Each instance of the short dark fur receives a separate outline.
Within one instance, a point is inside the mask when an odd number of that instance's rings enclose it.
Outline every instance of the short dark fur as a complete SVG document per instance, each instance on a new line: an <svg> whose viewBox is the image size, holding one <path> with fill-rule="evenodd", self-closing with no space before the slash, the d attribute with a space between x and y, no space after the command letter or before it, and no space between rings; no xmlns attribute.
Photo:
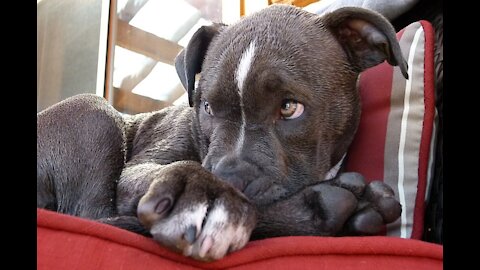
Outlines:
<svg viewBox="0 0 480 270"><path fill-rule="evenodd" d="M217 24L202 28L195 34L187 47L176 59L176 69L188 93L190 106L170 107L160 111L123 117L102 98L89 95L79 95L58 103L37 115L37 205L47 209L93 219L152 236L162 244L181 251L194 242L196 231L190 226L181 237L162 234L152 229L166 218L178 215L195 203L207 203L210 209L221 204L229 214L228 221L235 225L242 225L255 239L283 235L319 235L374 234L379 232L384 224L394 221L400 214L400 207L389 187L379 182L367 185L360 175L343 173L335 179L321 182L327 173L345 154L354 136L360 118L360 102L356 86L359 72L386 60L406 73L406 64L402 57L391 25L378 14L358 8L344 8L321 17L292 7L279 5L270 7L231 26ZM239 57L253 39L257 45L253 62L243 90L246 123L244 148L239 152L234 150L241 123L241 108L234 75ZM279 118L278 110L284 99L294 99L305 105L305 113L297 119L286 121ZM189 255L201 259L217 259L225 254L208 254L206 258L199 255L200 242ZM214 116L204 112L205 100L209 103ZM196 73L202 73L197 89L193 88ZM230 246L230 252L239 246Z"/></svg>

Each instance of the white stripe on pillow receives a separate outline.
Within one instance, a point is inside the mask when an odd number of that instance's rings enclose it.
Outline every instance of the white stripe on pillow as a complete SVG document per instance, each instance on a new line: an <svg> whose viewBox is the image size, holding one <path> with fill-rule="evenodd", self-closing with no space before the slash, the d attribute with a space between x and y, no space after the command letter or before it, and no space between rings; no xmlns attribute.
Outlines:
<svg viewBox="0 0 480 270"><path fill-rule="evenodd" d="M406 81L405 93L404 102L404 108L402 116L400 139L398 157L398 186L399 196L400 202L402 206L401 223L400 232L400 237L407 238L407 205L405 197L404 183L405 179L405 147L407 131L407 126L409 114L410 106L410 96L412 88L412 83L414 79L412 70L413 70L414 65L413 61L415 56L415 52L420 36L423 32L423 28L421 26L416 32L410 49L408 61L408 70L409 80Z"/></svg>
<svg viewBox="0 0 480 270"><path fill-rule="evenodd" d="M392 82L390 102L390 111L388 117L384 157L384 182L390 185L394 190L396 196L402 206L402 213L401 218L387 226L387 235L405 238L410 238L412 234L418 183L420 145L422 140L423 123L425 114L424 91L424 74L425 38L423 28L420 23L416 22L407 27L399 41L403 54L408 64L409 80L405 80L398 67L394 67Z"/></svg>

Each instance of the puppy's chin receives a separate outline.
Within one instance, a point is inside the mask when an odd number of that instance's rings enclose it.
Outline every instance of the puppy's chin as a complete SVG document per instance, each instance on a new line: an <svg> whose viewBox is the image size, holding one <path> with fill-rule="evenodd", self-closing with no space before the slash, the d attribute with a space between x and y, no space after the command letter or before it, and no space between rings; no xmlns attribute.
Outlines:
<svg viewBox="0 0 480 270"><path fill-rule="evenodd" d="M213 173L223 181L229 183L238 190L242 192L247 198L257 206L264 205L268 205L284 198L288 196L291 192L285 187L279 184L272 181L272 179L278 179L278 177L265 176L261 176L257 175L253 178L243 177L241 175L247 176L250 172L243 173L226 176L225 174L220 175Z"/></svg>
<svg viewBox="0 0 480 270"><path fill-rule="evenodd" d="M288 196L290 192L284 187L278 184L274 183L269 183L267 179L258 178L253 180L248 184L243 192L255 205L267 205L271 204Z"/></svg>
<svg viewBox="0 0 480 270"><path fill-rule="evenodd" d="M279 172L276 166L271 166L259 164L255 162L241 159L237 156L229 155L224 155L219 158L214 158L212 154L205 159L202 165L204 168L211 172L221 180L228 183L241 192L252 202L256 205L267 205L286 197L292 193L292 189L285 186L281 183L288 183L287 177Z"/></svg>

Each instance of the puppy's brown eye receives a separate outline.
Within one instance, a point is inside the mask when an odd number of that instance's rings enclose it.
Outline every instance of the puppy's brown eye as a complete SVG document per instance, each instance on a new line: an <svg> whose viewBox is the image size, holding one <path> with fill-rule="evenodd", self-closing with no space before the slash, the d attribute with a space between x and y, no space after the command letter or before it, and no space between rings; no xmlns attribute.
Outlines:
<svg viewBox="0 0 480 270"><path fill-rule="evenodd" d="M297 118L303 114L304 110L304 105L300 103L295 100L289 99L285 99L287 100L283 100L280 111L281 117L282 119L286 119L288 120Z"/></svg>
<svg viewBox="0 0 480 270"><path fill-rule="evenodd" d="M212 115L213 115L212 111L208 102L206 101L204 101L204 109L207 114Z"/></svg>

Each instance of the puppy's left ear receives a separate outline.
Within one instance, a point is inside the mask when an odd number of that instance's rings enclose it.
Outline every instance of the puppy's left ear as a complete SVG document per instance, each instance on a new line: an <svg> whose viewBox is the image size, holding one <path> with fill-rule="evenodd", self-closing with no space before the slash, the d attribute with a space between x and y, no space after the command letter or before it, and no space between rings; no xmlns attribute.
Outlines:
<svg viewBox="0 0 480 270"><path fill-rule="evenodd" d="M321 19L326 27L332 32L343 47L347 54L352 64L356 66L361 71L379 64L386 60L390 64L394 66L399 66L404 77L408 79L407 67L407 63L403 57L402 53L395 34L395 30L388 20L378 13L367 9L354 7L344 7L336 10L321 17Z"/></svg>
<svg viewBox="0 0 480 270"><path fill-rule="evenodd" d="M196 75L201 72L201 68L208 48L214 36L218 34L221 28L225 26L224 24L211 24L213 25L200 27L194 34L190 40L186 48L185 48L175 57L175 68L183 86L187 91L188 95L189 105L193 107L193 95L195 79Z"/></svg>

